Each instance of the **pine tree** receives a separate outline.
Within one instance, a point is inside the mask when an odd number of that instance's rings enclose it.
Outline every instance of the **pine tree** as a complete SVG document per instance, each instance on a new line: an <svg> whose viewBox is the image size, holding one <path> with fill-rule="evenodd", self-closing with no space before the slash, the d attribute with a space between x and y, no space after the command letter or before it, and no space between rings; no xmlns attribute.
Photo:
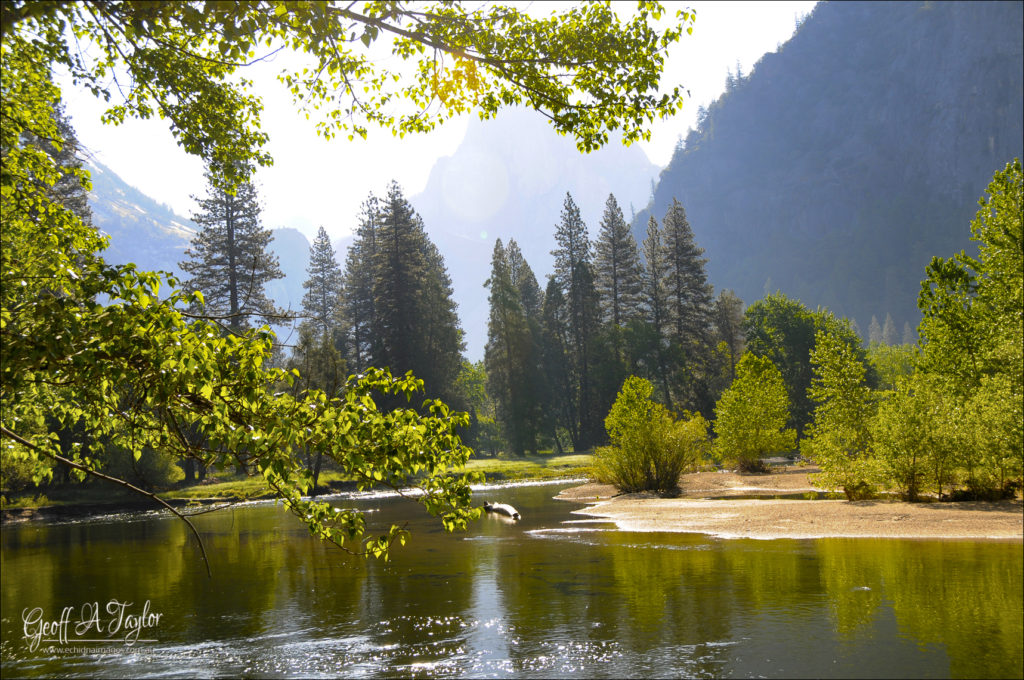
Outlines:
<svg viewBox="0 0 1024 680"><path fill-rule="evenodd" d="M506 255L510 274L513 284L518 291L527 319L539 323L542 315L543 299L543 293L539 287L535 274L526 261L515 239L510 239L506 248Z"/></svg>
<svg viewBox="0 0 1024 680"><path fill-rule="evenodd" d="M872 315L868 330L869 338L869 344L874 345L881 344L883 339L882 328L877 319L874 315Z"/></svg>
<svg viewBox="0 0 1024 680"><path fill-rule="evenodd" d="M421 312L416 329L418 340L412 340L417 350L415 374L431 386L435 393L452 405L459 406L455 384L461 370L465 345L455 302L453 287L443 257L437 248L428 238L417 215L417 221L422 239L423 273L416 296L417 305Z"/></svg>
<svg viewBox="0 0 1024 680"><path fill-rule="evenodd" d="M265 319L281 314L266 295L264 287L269 281L284 277L276 257L268 249L273 237L271 230L262 228L256 190L250 183L241 183L233 196L214 184L212 174L207 172L208 188L206 198L196 199L201 209L192 215L192 220L201 228L184 254L189 258L179 265L192 276L185 286L204 295L204 313L216 316L226 316L228 328L237 333L244 329L250 316Z"/></svg>
<svg viewBox="0 0 1024 680"><path fill-rule="evenodd" d="M91 224L91 211L88 201L87 185L82 182L82 162L79 156L81 146L62 103L57 103L53 111L53 116L59 139L55 140L33 138L34 142L50 156L60 170L59 178L47 191L51 199L73 213L86 224Z"/></svg>
<svg viewBox="0 0 1024 680"><path fill-rule="evenodd" d="M914 345L916 342L916 335L910 325L909 322L905 322L904 324L902 336L902 344L907 345Z"/></svg>
<svg viewBox="0 0 1024 680"><path fill-rule="evenodd" d="M575 449L585 448L602 437L601 416L595 412L596 404L592 391L591 376L593 353L592 341L598 328L598 303L593 274L591 250L586 228L579 211L571 196L567 193L560 220L555 233L556 249L551 252L555 256L554 279L564 294L570 340L566 351L573 388L577 396L579 422L578 439L573 441Z"/></svg>
<svg viewBox="0 0 1024 680"><path fill-rule="evenodd" d="M549 416L546 424L550 431L559 454L563 453L558 433L559 428L564 428L568 433L574 448L580 440L579 424L578 392L575 387L572 370L569 365L571 338L568 309L562 290L554 276L550 276L545 291L543 310L542 361L549 388L546 401L546 412Z"/></svg>
<svg viewBox="0 0 1024 680"><path fill-rule="evenodd" d="M308 277L302 286L306 291L302 300L302 313L304 320L299 327L310 327L317 335L329 337L333 343L338 321L340 317L339 308L341 304L343 277L341 268L337 261L334 248L325 229L321 226L310 249L309 262L307 269Z"/></svg>
<svg viewBox="0 0 1024 680"><path fill-rule="evenodd" d="M887 312L884 324L882 328L882 342L889 346L897 345L897 338L895 325L891 315Z"/></svg>
<svg viewBox="0 0 1024 680"><path fill-rule="evenodd" d="M374 316L371 326L374 337L369 359L372 365L390 368L394 375L411 371L425 382L428 392L445 398L456 381L461 365L462 342L450 280L439 252L426 235L422 221L405 198L397 182L392 182L378 212L372 263Z"/></svg>
<svg viewBox="0 0 1024 680"><path fill-rule="evenodd" d="M613 195L609 195L601 222L596 248L595 267L596 279L595 283L599 296L602 320L617 327L623 327L641 314L642 267L636 242Z"/></svg>
<svg viewBox="0 0 1024 680"><path fill-rule="evenodd" d="M380 205L378 199L371 193L362 205L359 225L356 232L356 236L347 253L343 278L343 299L339 310L343 317L338 326L343 329L344 345L343 353L348 359L352 371L361 372L371 365L371 357L381 354L377 344L375 331L376 315L374 296L374 264L376 255Z"/></svg>
<svg viewBox="0 0 1024 680"><path fill-rule="evenodd" d="M742 327L743 317L743 301L732 291L727 289L720 292L714 304L714 322L717 341L724 346L728 363L729 382L733 381L736 376L735 367L745 351L745 340Z"/></svg>
<svg viewBox="0 0 1024 680"><path fill-rule="evenodd" d="M673 409L673 397L668 378L668 367L664 341L668 328L668 301L664 285L666 270L661 229L656 219L651 215L648 223L646 236L643 242L643 250L646 263L643 280L643 289L650 340L649 344L641 353L645 357L651 382L660 386L665 405L671 410Z"/></svg>
<svg viewBox="0 0 1024 680"><path fill-rule="evenodd" d="M713 405L708 386L711 370L712 289L707 280L705 269L706 259L702 257L703 249L697 246L683 206L674 199L662 223L665 271L664 286L668 303L668 323L672 333L671 340L678 348L680 364L676 379L681 383L680 395L686 395L686 408L709 413Z"/></svg>
<svg viewBox="0 0 1024 680"><path fill-rule="evenodd" d="M523 271L524 262L513 240L507 250L497 238L493 254L491 276L485 284L489 289L490 312L485 360L488 378L488 391L495 399L497 416L506 440L517 455L522 455L526 450L535 451L543 417L537 381L539 370L538 344L534 332L535 323L531 324L523 297L523 289L532 292L537 286L536 281L528 267ZM513 246L518 257L512 257Z"/></svg>

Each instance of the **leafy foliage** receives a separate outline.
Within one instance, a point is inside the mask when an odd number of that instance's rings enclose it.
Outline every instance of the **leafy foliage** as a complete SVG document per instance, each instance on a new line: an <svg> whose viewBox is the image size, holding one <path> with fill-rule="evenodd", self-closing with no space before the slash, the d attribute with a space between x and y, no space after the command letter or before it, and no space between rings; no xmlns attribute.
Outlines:
<svg viewBox="0 0 1024 680"><path fill-rule="evenodd" d="M665 12L658 3L642 2L634 18L622 23L607 3L594 3L539 19L502 5L469 10L456 2L413 6L398 2L369 2L360 7L313 3L256 2L250 3L118 4L38 3L14 0L3 7L2 32L5 40L15 31L39 36L43 62L64 64L74 79L108 101L115 92L107 76L123 68L130 86L119 91L125 98L107 111L104 118L118 123L130 116L167 118L181 147L209 161L216 175L232 186L247 178L250 162L266 165L271 157L262 150L268 136L260 130L261 101L249 92L249 81L232 77L246 64L260 58L256 50L285 47L308 56L304 64L279 76L297 104L307 112L325 111L317 126L322 134L366 135L371 122L400 135L430 130L448 118L474 109L486 119L504 106L526 104L543 112L561 134L573 133L581 149L590 150L608 142L610 132L620 131L627 142L647 138L646 124L678 112L684 95L679 85L665 95L655 95L667 48L693 27L693 11L678 11L679 23L658 33L648 22ZM409 63L411 74L371 57L370 46L386 38L398 64ZM68 42L69 36L95 44L100 55L92 63Z"/></svg>
<svg viewBox="0 0 1024 680"><path fill-rule="evenodd" d="M878 413L871 424L874 454L878 459L887 483L906 500L916 502L925 491L933 491L940 495L952 489L957 458L970 443L966 440L960 417L949 394L943 390L941 384L921 372L900 380L879 406Z"/></svg>
<svg viewBox="0 0 1024 680"><path fill-rule="evenodd" d="M916 347L912 344L870 344L867 351L868 360L878 376L880 389L894 389L901 378L910 375L913 371L916 358Z"/></svg>
<svg viewBox="0 0 1024 680"><path fill-rule="evenodd" d="M815 338L815 346L810 357L815 373L809 395L817 404L814 413L814 419L801 446L802 454L821 465L820 483L829 488L841 488L851 501L871 495L877 479L877 472L871 452L871 435L869 427L875 411L876 403L866 382L864 365L851 345L843 339L819 330Z"/></svg>
<svg viewBox="0 0 1024 680"><path fill-rule="evenodd" d="M38 481L52 474L51 462L125 486L130 483L101 473L92 446L129 451L137 461L150 449L215 467L238 466L257 474L318 537L380 556L405 535L398 527L366 540L363 516L303 498L313 480L292 450L324 452L347 474L366 482L405 486L416 478L424 492L419 500L451 530L472 518L467 479L448 476L447 469L462 466L469 452L454 432L469 420L433 400L416 409L379 410L373 398L409 399L423 384L409 375L395 380L386 371L368 369L334 396L315 389L276 392L295 375L265 368L273 337L264 329L222 337L215 325L185 316L179 309L218 303L217 294L175 292L178 282L128 267L108 267L98 255L105 241L55 196L54 186L71 174L87 189L87 176L25 140L45 140L62 149L67 142L54 120L60 94L48 78L53 65L66 66L75 82L110 102L114 84L127 83L104 117L109 122L156 115L168 119L180 146L207 162L211 186L225 203L246 199L253 166L270 164L259 125L260 102L235 75L259 45L285 45L311 55L321 68L282 76L302 103L331 105L324 134L339 130L366 135L365 121L377 122L399 134L426 129L473 106L486 118L505 105L525 102L548 113L558 130L577 134L581 148L594 148L620 129L627 141L645 137L644 124L679 109L681 93L653 96L666 47L681 35L681 25L658 33L646 25L662 8L645 2L634 20L621 24L604 3L537 21L501 6L472 12L454 4L410 8L396 3L368 3L362 11L321 4L12 3L2 6L2 305L0 327L4 350L0 399L4 458ZM459 341L447 278L439 254L428 244L416 243L427 277L418 280L424 317L442 322L421 348L440 370L428 376L436 387L457 374ZM417 63L417 77L399 80L358 48L390 33L397 57ZM384 247L368 254L375 265L405 242L386 231L403 227L399 201L389 194L380 225ZM403 316L385 305L378 313L389 336L371 349L393 353L395 366L404 363L392 340L399 337ZM65 450L47 422L80 429L84 436ZM95 59L68 43L73 39L93 43ZM377 278L373 296L387 302L384 286ZM243 311L241 301L229 300L228 313ZM167 298L159 297L162 282L173 290ZM390 110L405 101L412 109ZM339 20L350 29L338 34Z"/></svg>
<svg viewBox="0 0 1024 680"><path fill-rule="evenodd" d="M1024 208L1024 176L1018 159L995 174L971 227L972 239L979 243L979 258L973 258L962 252L949 259L933 258L918 300L924 315L919 331L922 347L918 370L936 379L963 412L962 421L970 433L970 444L960 462L967 485L981 495L1000 493L1006 480L1021 476L1024 465L1024 355L1024 237L1022 233L1022 212Z"/></svg>
<svg viewBox="0 0 1024 680"><path fill-rule="evenodd" d="M736 463L744 471L764 471L765 466L762 459L773 454L793 450L796 445L796 432L785 427L789 419L789 402L781 375L769 359L746 353L736 366L737 377L718 402L716 408L714 453L718 459Z"/></svg>
<svg viewBox="0 0 1024 680"><path fill-rule="evenodd" d="M857 360L865 366L865 378L870 387L878 381L874 371L869 365L859 338L846 320L839 319L827 311L819 309L813 312L800 302L777 292L755 302L746 309L743 324L747 349L757 355L769 358L782 374L791 403L791 425L800 433L810 421L814 405L810 395L813 369L811 357L817 333L822 332L842 341Z"/></svg>
<svg viewBox="0 0 1024 680"><path fill-rule="evenodd" d="M595 474L600 481L614 484L624 492L649 490L671 492L678 488L679 478L682 473L696 468L710 452L707 421L697 414L676 420L665 407L651 400L654 388L649 381L631 375L625 382L605 422L612 446L596 449Z"/></svg>

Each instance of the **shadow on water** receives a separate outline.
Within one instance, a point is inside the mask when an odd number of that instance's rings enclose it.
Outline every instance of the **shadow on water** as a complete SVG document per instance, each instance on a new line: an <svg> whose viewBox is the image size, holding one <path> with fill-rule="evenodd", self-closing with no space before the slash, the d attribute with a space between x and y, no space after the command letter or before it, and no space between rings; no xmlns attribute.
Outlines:
<svg viewBox="0 0 1024 680"><path fill-rule="evenodd" d="M478 489L474 500L512 503L523 515L518 523L485 516L465 534L447 535L414 504L391 498L336 497L332 502L367 509L370 532L409 519L413 538L386 563L353 558L320 543L281 508L263 503L195 518L213 559L214 579L208 579L182 523L152 516L138 521L4 527L2 539L2 668L4 676L128 677L151 676L493 677L772 676L946 677L1021 676L1022 556L1019 543L948 542L857 539L752 541L715 539L693 534L624 533L603 522L582 522L570 513L578 504L551 500L561 485ZM69 606L80 619L84 605L96 602L101 611L115 598L137 614L148 600L160 623L146 632L154 641L126 648L121 630L107 643L68 653L73 644L28 650L22 613L38 606L52 620Z"/></svg>

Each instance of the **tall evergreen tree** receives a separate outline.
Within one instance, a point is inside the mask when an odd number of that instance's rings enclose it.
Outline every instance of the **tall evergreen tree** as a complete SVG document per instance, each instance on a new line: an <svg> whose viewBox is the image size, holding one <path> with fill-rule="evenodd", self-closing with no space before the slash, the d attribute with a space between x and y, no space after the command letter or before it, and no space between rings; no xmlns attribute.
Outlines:
<svg viewBox="0 0 1024 680"><path fill-rule="evenodd" d="M445 398L456 381L461 365L462 340L450 280L439 252L426 235L422 221L405 198L397 182L392 182L385 199L381 202L375 234L375 246L372 260L374 317L371 327L375 336L370 359L371 365L390 368L394 375L411 371L425 382L428 392Z"/></svg>
<svg viewBox="0 0 1024 680"><path fill-rule="evenodd" d="M350 245L346 258L343 280L343 299L339 310L343 317L338 326L343 329L344 345L343 354L348 358L351 371L361 372L372 365L371 357L379 354L374 326L376 319L374 296L374 266L376 255L380 205L378 199L371 193L363 204L354 242Z"/></svg>
<svg viewBox="0 0 1024 680"><path fill-rule="evenodd" d="M273 237L272 232L262 226L256 189L249 182L239 185L234 196L217 186L211 173L207 172L208 187L206 198L197 199L200 209L191 218L201 228L185 253L188 259L179 264L191 277L185 286L204 295L204 313L216 316L227 316L227 327L238 333L248 326L247 319L252 316L266 320L280 313L266 295L264 286L270 281L284 277L275 255L268 249Z"/></svg>
<svg viewBox="0 0 1024 680"><path fill-rule="evenodd" d="M539 322L542 316L543 298L543 293L539 287L535 274L525 259L515 239L510 239L506 248L507 261L512 283L518 291L523 308L528 320Z"/></svg>
<svg viewBox="0 0 1024 680"><path fill-rule="evenodd" d="M546 410L549 418L546 422L558 451L562 453L561 441L558 435L559 428L564 428L575 448L580 440L578 392L575 386L573 373L569 365L570 349L572 341L566 301L561 288L554 276L550 276L545 291L543 310L543 334L542 355L543 367L548 383Z"/></svg>
<svg viewBox="0 0 1024 680"><path fill-rule="evenodd" d="M493 253L491 275L485 285L489 288L490 311L485 361L488 378L488 391L495 400L497 414L504 436L514 452L520 455L527 450L536 451L543 418L538 382L538 345L534 330L537 326L528 316L527 307L523 299L523 288L532 293L537 286L536 281L512 240L507 250L498 238ZM513 246L518 257L512 255Z"/></svg>
<svg viewBox="0 0 1024 680"><path fill-rule="evenodd" d="M735 367L745 351L745 340L742 326L743 318L743 301L732 291L727 289L720 292L714 303L714 322L717 342L725 349L729 382L736 378Z"/></svg>
<svg viewBox="0 0 1024 680"><path fill-rule="evenodd" d="M573 443L576 449L585 448L604 436L601 421L603 414L596 413L596 404L592 390L591 373L593 365L593 339L598 329L598 303L593 273L591 249L586 227L571 195L567 193L555 235L556 247L552 252L555 258L554 279L564 294L570 342L567 347L567 356L573 389L576 394L579 421L578 436Z"/></svg>
<svg viewBox="0 0 1024 680"><path fill-rule="evenodd" d="M883 339L882 328L877 319L876 316L872 315L868 332L869 343L873 345L881 344Z"/></svg>
<svg viewBox="0 0 1024 680"><path fill-rule="evenodd" d="M29 133L25 135L26 141L39 147L52 158L60 174L56 182L46 189L49 198L69 210L87 224L91 224L91 211L88 201L88 191L82 180L82 162L80 157L81 147L73 127L61 102L57 102L53 109L53 118L58 135L56 139L41 139Z"/></svg>
<svg viewBox="0 0 1024 680"><path fill-rule="evenodd" d="M302 315L304 319L301 325L310 327L319 335L328 337L334 343L335 329L340 317L339 310L342 300L343 273L337 261L334 248L325 229L321 226L310 249L309 262L307 269L308 277L302 286L306 291L302 300Z"/></svg>
<svg viewBox="0 0 1024 680"><path fill-rule="evenodd" d="M917 343L916 335L910 325L909 322L905 322L904 324L902 336L902 344L907 345L913 345Z"/></svg>
<svg viewBox="0 0 1024 680"><path fill-rule="evenodd" d="M896 345L898 341L896 327L891 315L887 313L882 329L882 342L887 345L891 346Z"/></svg>
<svg viewBox="0 0 1024 680"><path fill-rule="evenodd" d="M642 269L638 248L630 228L626 222L614 196L608 195L596 245L595 270L595 283L599 296L602 320L617 327L622 327L641 315Z"/></svg>
<svg viewBox="0 0 1024 680"><path fill-rule="evenodd" d="M697 246L682 204L674 199L662 223L665 272L664 286L668 303L668 322L679 365L675 375L679 385L678 396L683 397L685 408L710 413L714 403L709 392L712 359L710 337L712 326L712 290L705 271L706 259L702 257L704 250Z"/></svg>
<svg viewBox="0 0 1024 680"><path fill-rule="evenodd" d="M465 349L463 334L457 312L452 283L442 255L435 245L429 240L417 215L417 222L423 241L421 245L424 262L423 274L415 297L420 313L416 330L418 342L414 338L413 343L418 351L416 355L417 368L413 371L441 397L454 406L461 408L455 384L462 368L462 354Z"/></svg>
<svg viewBox="0 0 1024 680"><path fill-rule="evenodd" d="M302 321L299 326L299 340L286 367L299 370L299 378L291 387L293 393L297 395L308 389L318 389L329 395L337 394L346 380L347 366L339 347L343 282L343 274L326 230L321 226L311 247L307 271L308 277L302 285L307 290L302 301ZM313 453L303 449L303 455L313 480L311 492L315 496L323 458L322 452Z"/></svg>
<svg viewBox="0 0 1024 680"><path fill-rule="evenodd" d="M673 397L668 379L669 373L665 343L668 327L668 301L664 285L667 267L665 263L661 229L656 219L652 215L649 219L645 238L643 242L643 251L646 262L643 280L643 288L648 334L648 341L641 353L652 383L659 386L662 392L662 398L666 406L673 409Z"/></svg>

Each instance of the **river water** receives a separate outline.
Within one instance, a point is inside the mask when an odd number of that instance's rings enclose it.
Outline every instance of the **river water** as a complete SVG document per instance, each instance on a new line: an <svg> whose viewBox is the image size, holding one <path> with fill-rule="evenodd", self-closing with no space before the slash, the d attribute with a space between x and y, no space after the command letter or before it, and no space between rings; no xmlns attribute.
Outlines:
<svg viewBox="0 0 1024 680"><path fill-rule="evenodd" d="M367 508L371 525L408 520L413 539L387 562L354 558L317 541L290 515L271 503L245 505L195 518L211 557L213 577L208 579L192 537L179 520L155 514L98 518L71 523L5 525L2 534L2 670L4 676L119 677L316 677L724 677L728 676L905 677L1022 677L1024 558L1020 542L990 542L846 539L806 540L722 540L699 535L623 533L570 512L581 506L551 499L565 484L481 489L474 499L510 502L524 514L519 524L484 517L466 533L448 535L414 503L397 498L338 496L334 504Z"/></svg>

